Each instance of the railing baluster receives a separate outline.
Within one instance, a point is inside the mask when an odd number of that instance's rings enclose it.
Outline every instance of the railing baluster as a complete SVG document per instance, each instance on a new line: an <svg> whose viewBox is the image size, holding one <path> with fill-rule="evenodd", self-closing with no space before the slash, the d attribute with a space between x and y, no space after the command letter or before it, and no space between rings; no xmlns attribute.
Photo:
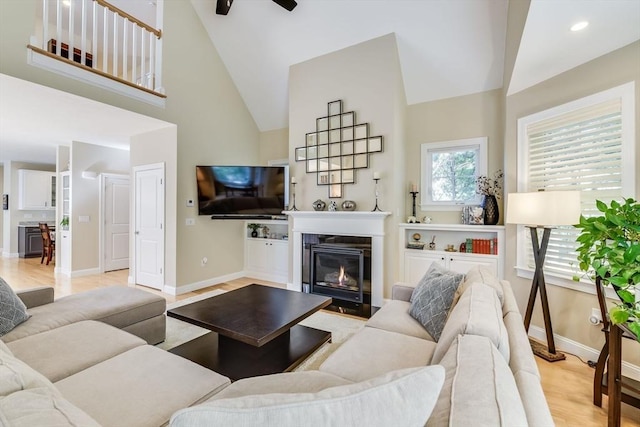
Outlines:
<svg viewBox="0 0 640 427"><path fill-rule="evenodd" d="M68 20L69 18L68 27L68 32L69 36L68 45L68 57L72 62L74 59L74 26L75 22L74 17L74 1L70 1L68 8ZM58 40L59 44L63 40Z"/></svg>
<svg viewBox="0 0 640 427"><path fill-rule="evenodd" d="M132 68L132 72L131 81L136 84L137 62L137 34L136 27L135 23L132 23L132 62L133 60Z"/></svg>
<svg viewBox="0 0 640 427"><path fill-rule="evenodd" d="M112 75L118 76L119 72L118 61L119 56L118 51L118 24L119 16L112 12L113 20L113 51L112 56L113 68Z"/></svg>
<svg viewBox="0 0 640 427"><path fill-rule="evenodd" d="M103 7L103 62L102 67L104 72L108 72L108 9Z"/></svg>
<svg viewBox="0 0 640 427"><path fill-rule="evenodd" d="M141 50L140 54L141 60L141 72L140 74L141 86L146 87L145 80L145 71L146 69L145 64L146 60L145 43L145 32L144 28L140 27L141 33Z"/></svg>
<svg viewBox="0 0 640 427"><path fill-rule="evenodd" d="M128 69L127 71L128 63L128 41L127 34L128 22L129 22L127 18L123 18L123 36L122 57L123 55L122 64L122 78L127 81L128 73Z"/></svg>
<svg viewBox="0 0 640 427"><path fill-rule="evenodd" d="M92 48L93 62L92 67L96 70L98 67L98 54L97 56L98 50L98 4L95 2L93 2L92 9Z"/></svg>
<svg viewBox="0 0 640 427"><path fill-rule="evenodd" d="M49 36L49 26L48 22L49 12L49 0L43 0L43 8L42 13L43 13L42 36L42 41L41 48L48 51L47 46Z"/></svg>
<svg viewBox="0 0 640 427"><path fill-rule="evenodd" d="M153 90L155 87L155 78L154 74L155 68L155 55L154 42L155 38L153 34L149 33L149 83L148 88Z"/></svg>
<svg viewBox="0 0 640 427"><path fill-rule="evenodd" d="M81 23L81 56L80 60L82 65L86 65L87 61L86 60L86 48L87 50L86 41L86 25L87 18L86 13L86 0L82 0L81 9L82 16Z"/></svg>
<svg viewBox="0 0 640 427"><path fill-rule="evenodd" d="M56 55L60 56L61 52L62 24L62 0L57 0L56 17Z"/></svg>

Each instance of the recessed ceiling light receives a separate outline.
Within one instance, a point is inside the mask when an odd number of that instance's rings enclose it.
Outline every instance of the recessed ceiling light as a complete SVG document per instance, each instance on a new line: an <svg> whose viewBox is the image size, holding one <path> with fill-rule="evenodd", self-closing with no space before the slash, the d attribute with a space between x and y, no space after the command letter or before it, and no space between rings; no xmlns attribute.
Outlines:
<svg viewBox="0 0 640 427"><path fill-rule="evenodd" d="M586 28L589 24L589 22L587 21L581 21L571 26L570 30L574 32L582 30Z"/></svg>
<svg viewBox="0 0 640 427"><path fill-rule="evenodd" d="M64 6L68 6L66 7L70 6L71 2L70 0L63 0L62 2Z"/></svg>

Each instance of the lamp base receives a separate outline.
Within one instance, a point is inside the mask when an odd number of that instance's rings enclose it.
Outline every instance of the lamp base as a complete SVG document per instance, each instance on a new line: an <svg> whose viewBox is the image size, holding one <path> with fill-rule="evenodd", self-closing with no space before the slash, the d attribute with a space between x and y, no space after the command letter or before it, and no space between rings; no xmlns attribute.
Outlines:
<svg viewBox="0 0 640 427"><path fill-rule="evenodd" d="M544 359L550 362L555 362L567 359L566 358L565 354L560 352L552 353L549 352L547 346L539 342L529 338L530 345L534 354L535 355Z"/></svg>

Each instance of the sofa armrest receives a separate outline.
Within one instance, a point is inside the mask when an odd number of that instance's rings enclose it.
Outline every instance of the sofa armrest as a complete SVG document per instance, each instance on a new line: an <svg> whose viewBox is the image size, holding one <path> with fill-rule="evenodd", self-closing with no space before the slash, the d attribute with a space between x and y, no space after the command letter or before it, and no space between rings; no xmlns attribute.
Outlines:
<svg viewBox="0 0 640 427"><path fill-rule="evenodd" d="M16 295L20 298L27 308L31 308L39 306L50 303L54 302L54 287L44 286L43 287L39 287L16 291Z"/></svg>
<svg viewBox="0 0 640 427"><path fill-rule="evenodd" d="M397 283L392 286L392 300L396 300L409 301L415 288L407 285L403 283Z"/></svg>

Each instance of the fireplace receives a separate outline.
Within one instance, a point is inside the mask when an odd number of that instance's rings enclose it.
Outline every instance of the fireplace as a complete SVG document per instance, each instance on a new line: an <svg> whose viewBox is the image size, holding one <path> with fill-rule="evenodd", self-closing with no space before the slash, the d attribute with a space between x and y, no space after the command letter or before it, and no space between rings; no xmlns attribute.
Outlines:
<svg viewBox="0 0 640 427"><path fill-rule="evenodd" d="M351 314L367 317L371 316L371 237L327 235L303 234L303 288L305 292L333 297L333 305L330 309Z"/></svg>

